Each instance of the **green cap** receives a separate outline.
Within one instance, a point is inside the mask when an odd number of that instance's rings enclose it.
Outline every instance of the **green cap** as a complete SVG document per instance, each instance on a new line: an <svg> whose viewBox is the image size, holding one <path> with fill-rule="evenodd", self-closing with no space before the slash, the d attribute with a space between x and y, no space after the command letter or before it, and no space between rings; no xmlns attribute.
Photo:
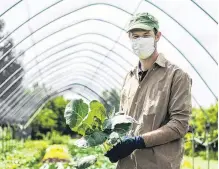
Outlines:
<svg viewBox="0 0 219 169"><path fill-rule="evenodd" d="M139 13L137 14L132 17L128 26L128 28L127 32L128 32L134 29L152 30L155 28L158 30L159 29L159 25L158 21L155 17L148 13Z"/></svg>

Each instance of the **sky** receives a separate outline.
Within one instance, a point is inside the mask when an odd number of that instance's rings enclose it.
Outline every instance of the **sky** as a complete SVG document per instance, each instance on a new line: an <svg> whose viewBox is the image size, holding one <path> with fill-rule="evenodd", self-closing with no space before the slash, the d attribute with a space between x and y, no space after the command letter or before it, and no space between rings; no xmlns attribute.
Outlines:
<svg viewBox="0 0 219 169"><path fill-rule="evenodd" d="M30 88L35 82L39 81L55 91L73 83L80 83L84 86L75 85L71 92L65 93L65 97L70 98L80 97L81 94L92 100L98 96L85 87L87 86L99 94L106 89L115 88L120 90L125 76L129 70L137 64L138 58L132 53L131 48L130 41L125 30L132 13L148 12L155 16L159 21L162 37L158 43L158 51L164 54L167 59L181 68L189 74L193 80L192 92L193 98L193 106L199 105L206 107L217 102L211 92L217 96L218 90L218 76L217 65L214 60L218 61L218 43L217 24L190 0L148 0L144 1L140 0L82 0L78 1L70 0L57 1L53 0L24 0L0 18L5 22L4 33L10 33L29 18L33 16L42 10L55 3L57 4L32 19L9 36L13 39L15 45L19 43L15 49L17 52L26 51L24 56L18 58L21 60L26 72L23 85ZM216 20L218 20L218 4L217 0L194 0ZM0 0L0 14L18 1L16 0ZM57 20L45 26L44 25L55 19ZM203 80L208 84L209 90ZM68 13L67 16L59 17ZM31 47L34 43L38 43L32 47ZM41 39L48 36L45 40Z"/></svg>

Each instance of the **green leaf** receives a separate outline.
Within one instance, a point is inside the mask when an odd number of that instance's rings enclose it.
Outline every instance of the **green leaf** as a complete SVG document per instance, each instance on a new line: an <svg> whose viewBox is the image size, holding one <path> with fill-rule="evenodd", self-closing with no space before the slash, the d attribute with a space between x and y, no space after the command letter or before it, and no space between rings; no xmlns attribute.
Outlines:
<svg viewBox="0 0 219 169"><path fill-rule="evenodd" d="M55 162L54 164L53 162L51 165L50 163L49 169L57 169L56 166Z"/></svg>
<svg viewBox="0 0 219 169"><path fill-rule="evenodd" d="M91 102L90 103L90 110L88 113L88 105L85 103L83 103L83 100L77 100L70 102L66 107L65 114L64 112L64 116L66 119L66 123L70 126L72 130L84 136L84 135L88 135L95 131L96 130L102 130L102 125L106 118L106 111L102 103L99 102L95 100Z"/></svg>
<svg viewBox="0 0 219 169"><path fill-rule="evenodd" d="M121 123L123 124L119 124L115 125L115 127L113 131L119 133L121 137L122 136L126 135L126 134L129 130L130 132L131 126L132 128L132 123Z"/></svg>
<svg viewBox="0 0 219 169"><path fill-rule="evenodd" d="M97 157L93 155L89 155L91 156L84 157L80 159L77 163L77 167L75 168L79 169L83 169L87 168L92 165L97 161Z"/></svg>
<svg viewBox="0 0 219 169"><path fill-rule="evenodd" d="M92 124L98 128L101 128L104 121L105 121L106 117L106 110L103 105L103 104L95 100L91 102L90 103L90 113L89 111L88 116L85 120L85 122L89 123L87 124Z"/></svg>
<svg viewBox="0 0 219 169"><path fill-rule="evenodd" d="M91 147L99 145L103 143L107 140L108 136L109 135L101 131L96 131L91 134L86 136L85 136L80 139L76 141L75 145L79 147L84 148Z"/></svg>
<svg viewBox="0 0 219 169"><path fill-rule="evenodd" d="M84 103L82 99L78 100L74 100L68 103L65 110L64 115L64 116L66 120L66 124L68 124L73 131L78 132L78 133L83 135L84 133L84 131L79 129L78 131L78 128L81 123L87 115L88 113L88 105L85 103Z"/></svg>
<svg viewBox="0 0 219 169"><path fill-rule="evenodd" d="M117 132L122 135L122 134L126 134L130 129L130 127L131 127L133 123L137 123L138 124L136 120L130 116L126 115L119 115L115 116L109 119L107 119L104 121L103 128L104 132L108 133L113 131Z"/></svg>

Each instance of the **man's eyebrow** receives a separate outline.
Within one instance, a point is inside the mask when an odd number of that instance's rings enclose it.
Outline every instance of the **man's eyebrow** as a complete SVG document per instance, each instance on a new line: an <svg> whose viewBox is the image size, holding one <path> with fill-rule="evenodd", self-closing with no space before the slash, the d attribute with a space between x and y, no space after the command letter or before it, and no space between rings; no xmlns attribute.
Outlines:
<svg viewBox="0 0 219 169"><path fill-rule="evenodd" d="M150 34L150 31L148 31L143 34Z"/></svg>
<svg viewBox="0 0 219 169"><path fill-rule="evenodd" d="M150 34L150 31L145 31L144 34ZM137 33L133 32L132 35L136 35L139 36Z"/></svg>

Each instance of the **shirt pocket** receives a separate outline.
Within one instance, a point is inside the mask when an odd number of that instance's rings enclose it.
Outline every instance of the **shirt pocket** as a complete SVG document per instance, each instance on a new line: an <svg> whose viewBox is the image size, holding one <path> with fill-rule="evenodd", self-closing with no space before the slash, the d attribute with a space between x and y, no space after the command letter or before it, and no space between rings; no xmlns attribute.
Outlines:
<svg viewBox="0 0 219 169"><path fill-rule="evenodd" d="M142 114L147 115L151 114L155 114L159 113L162 116L160 113L164 112L165 110L166 112L168 101L167 103L168 99L167 96L168 96L166 91L162 90L154 90L147 95L149 96L146 96L144 102L142 112Z"/></svg>

